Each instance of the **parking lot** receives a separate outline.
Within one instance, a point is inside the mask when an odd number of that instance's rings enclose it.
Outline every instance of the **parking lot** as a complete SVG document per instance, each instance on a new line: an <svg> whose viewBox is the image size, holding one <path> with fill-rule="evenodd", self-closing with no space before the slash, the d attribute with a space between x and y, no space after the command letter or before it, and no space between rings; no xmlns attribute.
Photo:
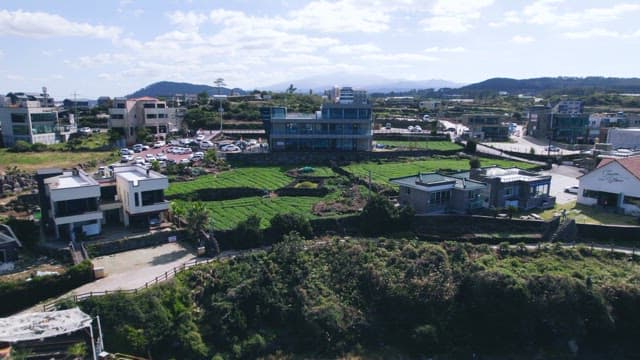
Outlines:
<svg viewBox="0 0 640 360"><path fill-rule="evenodd" d="M577 186L579 183L578 177L582 175L578 168L573 166L559 165L553 165L552 169L547 171L543 171L542 174L548 175L552 176L550 191L550 195L556 197L556 203L563 204L577 200L577 195L565 192L566 187Z"/></svg>

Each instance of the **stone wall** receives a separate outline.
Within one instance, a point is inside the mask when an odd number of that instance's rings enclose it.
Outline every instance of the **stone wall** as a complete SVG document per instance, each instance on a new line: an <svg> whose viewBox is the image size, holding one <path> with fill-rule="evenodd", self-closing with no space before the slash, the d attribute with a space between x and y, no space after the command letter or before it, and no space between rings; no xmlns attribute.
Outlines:
<svg viewBox="0 0 640 360"><path fill-rule="evenodd" d="M392 159L404 157L427 157L435 155L444 155L448 156L458 154L458 150L445 151L429 150L410 150L405 151L355 152L281 152L259 153L226 153L226 160L231 163L249 165L271 165L275 164L292 165L327 164L332 161L345 162L356 162L383 159Z"/></svg>

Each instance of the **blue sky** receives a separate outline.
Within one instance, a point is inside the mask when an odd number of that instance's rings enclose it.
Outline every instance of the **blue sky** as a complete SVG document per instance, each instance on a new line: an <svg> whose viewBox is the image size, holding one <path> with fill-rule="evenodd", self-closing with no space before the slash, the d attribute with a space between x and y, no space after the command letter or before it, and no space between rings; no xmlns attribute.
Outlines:
<svg viewBox="0 0 640 360"><path fill-rule="evenodd" d="M416 80L439 79L470 83L493 77L525 78L543 76L604 76L637 77L640 45L640 4L637 0L605 1L573 0L381 0L295 1L291 0L189 1L166 0L76 1L22 1L4 0L0 5L0 91L37 91L45 85L54 97L62 99L77 92L79 97L122 96L156 81L166 80L210 84L220 76L229 86L251 89L327 73L371 74L387 78Z"/></svg>

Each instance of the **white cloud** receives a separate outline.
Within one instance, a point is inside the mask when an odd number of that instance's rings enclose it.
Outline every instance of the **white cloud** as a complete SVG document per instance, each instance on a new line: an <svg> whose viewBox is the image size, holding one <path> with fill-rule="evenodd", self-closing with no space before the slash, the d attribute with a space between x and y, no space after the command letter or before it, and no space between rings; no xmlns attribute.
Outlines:
<svg viewBox="0 0 640 360"><path fill-rule="evenodd" d="M117 38L122 31L120 28L116 27L74 22L70 21L59 15L42 12L27 12L20 10L14 11L0 10L0 35L6 35L30 37L35 38L43 38L67 36L79 36L112 39Z"/></svg>
<svg viewBox="0 0 640 360"><path fill-rule="evenodd" d="M409 53L380 53L378 54L368 54L361 57L362 59L379 61L388 62L386 61L398 63L409 62L437 61L439 59L436 57L421 54Z"/></svg>
<svg viewBox="0 0 640 360"><path fill-rule="evenodd" d="M640 11L640 4L632 3L622 3L604 8L588 8L583 10L571 12L563 12L558 6L564 0L538 0L523 9L522 13L529 23L541 25L552 25L562 27L576 27L587 24L612 21L633 12Z"/></svg>
<svg viewBox="0 0 640 360"><path fill-rule="evenodd" d="M370 33L383 32L389 29L389 23L391 18L386 10L386 5L377 1L360 3L356 1L350 1L346 0L338 1L329 1L321 0L311 2L301 9L293 11L289 13L289 19L286 24L292 28L315 30L322 32L331 33L359 32Z"/></svg>
<svg viewBox="0 0 640 360"><path fill-rule="evenodd" d="M431 47L424 50L424 52L431 53L459 53L464 52L467 50L465 48L461 46L453 47L442 47L435 46L437 47Z"/></svg>
<svg viewBox="0 0 640 360"><path fill-rule="evenodd" d="M4 53L0 48L0 59L2 59L4 55Z"/></svg>
<svg viewBox="0 0 640 360"><path fill-rule="evenodd" d="M331 46L328 51L333 54L344 55L351 55L351 54L355 55L367 53L375 53L380 52L383 50L376 45L372 44L358 44L354 45L340 44L342 45Z"/></svg>
<svg viewBox="0 0 640 360"><path fill-rule="evenodd" d="M613 38L622 39L635 38L640 37L640 30L632 33L623 33L616 31L606 29L602 28L595 28L584 31L570 32L563 33L563 37L570 39L589 39L598 37L603 38Z"/></svg>
<svg viewBox="0 0 640 360"><path fill-rule="evenodd" d="M177 26L181 29L186 31L190 31L197 30L201 24L208 20L208 16L202 13L198 13L193 11L185 12L179 11L169 13L165 15L169 18L169 22Z"/></svg>
<svg viewBox="0 0 640 360"><path fill-rule="evenodd" d="M437 0L430 11L433 16L422 20L421 23L426 31L432 31L456 33L466 32L473 27L472 22L480 18L481 14L481 10L493 4L494 0L458 0L454 1L448 0Z"/></svg>
<svg viewBox="0 0 640 360"><path fill-rule="evenodd" d="M511 38L511 42L518 44L524 44L531 43L535 41L535 38L531 36L521 35L516 35Z"/></svg>
<svg viewBox="0 0 640 360"><path fill-rule="evenodd" d="M505 12L503 17L500 21L496 22L490 22L489 25L491 27L502 27L511 24L517 24L522 22L522 20L520 16L517 11L508 11L506 12Z"/></svg>

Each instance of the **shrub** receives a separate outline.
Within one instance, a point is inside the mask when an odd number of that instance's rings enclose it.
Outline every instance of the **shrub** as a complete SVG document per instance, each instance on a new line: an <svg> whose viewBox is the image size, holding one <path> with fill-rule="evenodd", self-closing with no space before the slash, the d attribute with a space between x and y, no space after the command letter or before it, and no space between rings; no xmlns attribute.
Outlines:
<svg viewBox="0 0 640 360"><path fill-rule="evenodd" d="M298 232L302 237L307 239L313 236L313 229L308 219L300 214L283 213L277 214L270 220L270 227L269 232L275 242L282 240L284 235L288 234L292 231Z"/></svg>
<svg viewBox="0 0 640 360"><path fill-rule="evenodd" d="M246 249L261 246L263 241L263 233L260 228L261 218L254 214L253 214L237 225L233 232L234 247L240 249Z"/></svg>
<svg viewBox="0 0 640 360"><path fill-rule="evenodd" d="M46 144L40 143L35 143L31 145L31 151L40 152L46 151L48 150L48 146Z"/></svg>
<svg viewBox="0 0 640 360"><path fill-rule="evenodd" d="M14 145L11 149L12 152L27 152L31 150L31 144L28 143L28 142L21 140L17 140Z"/></svg>
<svg viewBox="0 0 640 360"><path fill-rule="evenodd" d="M481 167L481 163L479 159L480 158L473 156L469 161L469 165L471 169L477 169Z"/></svg>

